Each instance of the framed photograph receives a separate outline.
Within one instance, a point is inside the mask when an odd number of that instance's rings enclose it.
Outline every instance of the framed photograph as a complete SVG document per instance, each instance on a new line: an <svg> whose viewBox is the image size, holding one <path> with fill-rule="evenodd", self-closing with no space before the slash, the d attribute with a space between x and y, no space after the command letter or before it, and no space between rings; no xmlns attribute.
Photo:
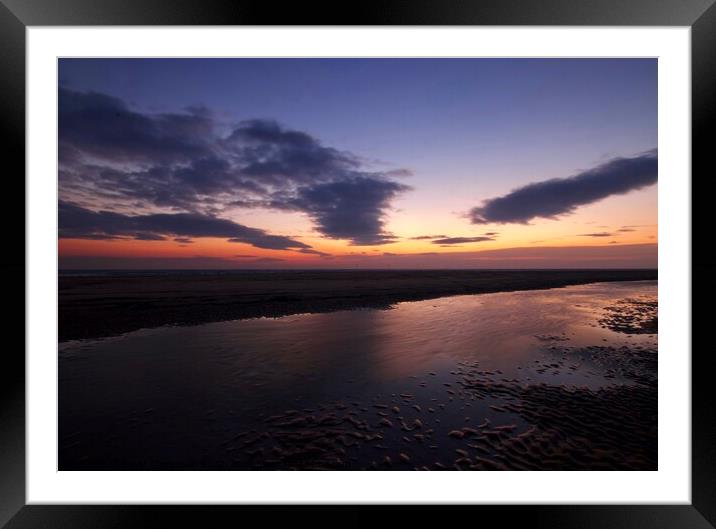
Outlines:
<svg viewBox="0 0 716 529"><path fill-rule="evenodd" d="M280 10L254 2L0 1L0 58L9 191L6 224L14 227L25 218L24 234L13 228L9 246L18 265L6 265L7 281L26 310L9 310L7 330L25 329L22 344L7 348L2 403L0 523L10 528L204 526L213 514L255 504L474 505L483 521L546 527L716 527L716 438L706 350L696 348L692 333L706 312L692 311L692 251L692 228L709 222L695 215L694 171L704 172L716 72L716 9L710 0L652 3L588 2L386 2L358 7L354 14L301 5ZM710 293L709 261L702 257L700 292Z"/></svg>

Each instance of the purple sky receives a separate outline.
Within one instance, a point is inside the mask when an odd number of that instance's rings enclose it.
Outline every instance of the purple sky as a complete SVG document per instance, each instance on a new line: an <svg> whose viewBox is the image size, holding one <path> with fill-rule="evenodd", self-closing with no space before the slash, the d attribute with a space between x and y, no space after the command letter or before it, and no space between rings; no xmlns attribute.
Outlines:
<svg viewBox="0 0 716 529"><path fill-rule="evenodd" d="M580 266L583 246L600 246L599 264L656 266L655 252L635 251L636 245L656 244L657 61L653 59L60 59L59 64L60 104L60 259L64 267L123 267L223 261L222 267L392 266L397 255L410 267L434 266L435 254L464 254L454 261L483 266L492 259L471 259L468 254L531 248L528 266ZM533 253L549 247L574 248L572 256L546 249L542 260ZM256 258L253 264L237 254Z"/></svg>

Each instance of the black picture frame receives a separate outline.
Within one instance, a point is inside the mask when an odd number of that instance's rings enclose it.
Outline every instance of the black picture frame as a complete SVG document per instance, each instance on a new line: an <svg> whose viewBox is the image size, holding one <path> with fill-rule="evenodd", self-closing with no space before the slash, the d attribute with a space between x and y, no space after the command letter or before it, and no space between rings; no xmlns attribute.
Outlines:
<svg viewBox="0 0 716 529"><path fill-rule="evenodd" d="M713 112L716 106L716 5L713 0L440 0L388 0L353 3L288 2L280 6L257 0L0 0L0 109L6 176L4 183L6 206L1 210L7 227L6 247L14 250L1 263L7 286L5 328L9 337L24 328L25 285L16 278L25 277L24 236L17 227L18 218L24 218L24 180L17 176L25 172L25 30L27 26L134 25L490 25L687 26L691 27L692 75L692 173L707 181L708 157L712 149L706 132L714 126ZM8 528L72 527L209 527L233 515L237 506L131 506L25 505L25 366L23 337L3 350L0 391L0 524ZM694 346L692 360L692 501L691 505L476 506L471 513L476 523L557 528L716 528L716 420L709 359L712 351ZM692 299L706 299L713 291L715 263L708 247L695 245L692 252L692 281L698 281L699 288ZM699 193L693 193L696 181L692 177L692 226L710 226L700 203L709 200L705 182L699 182ZM708 328L709 310L693 311L692 329Z"/></svg>

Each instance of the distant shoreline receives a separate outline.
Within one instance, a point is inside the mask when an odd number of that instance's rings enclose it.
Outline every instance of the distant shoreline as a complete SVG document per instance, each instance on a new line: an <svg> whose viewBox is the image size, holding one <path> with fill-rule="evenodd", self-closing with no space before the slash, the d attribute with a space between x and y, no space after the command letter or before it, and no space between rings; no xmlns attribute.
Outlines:
<svg viewBox="0 0 716 529"><path fill-rule="evenodd" d="M108 337L140 329L172 324L187 325L257 317L277 317L300 313L312 313L361 308L386 308L398 302L422 300L457 295L543 289L598 282L658 280L658 270L374 270L212 271L164 271L130 271L126 273L78 274L59 274L59 341Z"/></svg>

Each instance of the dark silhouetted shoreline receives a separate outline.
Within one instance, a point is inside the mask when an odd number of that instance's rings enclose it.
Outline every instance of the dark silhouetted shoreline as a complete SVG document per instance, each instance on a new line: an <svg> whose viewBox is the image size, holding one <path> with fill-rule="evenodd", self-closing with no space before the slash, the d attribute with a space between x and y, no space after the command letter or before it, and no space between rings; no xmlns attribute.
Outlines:
<svg viewBox="0 0 716 529"><path fill-rule="evenodd" d="M657 280L657 270L544 270L522 271L428 270L323 270L319 271L244 271L192 274L168 271L161 274L101 275L59 275L59 341L112 336L135 330L171 324L188 325L235 319L258 317L275 317L301 313L311 313L360 308L386 308L397 302L422 300L448 296L552 288L597 282Z"/></svg>

